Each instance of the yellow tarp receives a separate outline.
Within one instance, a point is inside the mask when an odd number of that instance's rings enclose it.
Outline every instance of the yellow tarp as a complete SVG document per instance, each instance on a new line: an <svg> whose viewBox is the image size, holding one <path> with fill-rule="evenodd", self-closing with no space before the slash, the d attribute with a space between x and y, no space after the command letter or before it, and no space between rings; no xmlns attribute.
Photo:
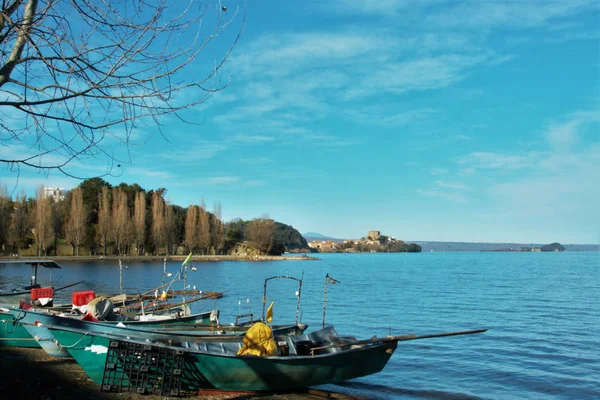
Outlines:
<svg viewBox="0 0 600 400"><path fill-rule="evenodd" d="M238 351L237 355L249 355L260 356L262 357L276 355L278 351L276 343L273 337L271 328L262 322L257 322L249 328L243 339L244 346Z"/></svg>

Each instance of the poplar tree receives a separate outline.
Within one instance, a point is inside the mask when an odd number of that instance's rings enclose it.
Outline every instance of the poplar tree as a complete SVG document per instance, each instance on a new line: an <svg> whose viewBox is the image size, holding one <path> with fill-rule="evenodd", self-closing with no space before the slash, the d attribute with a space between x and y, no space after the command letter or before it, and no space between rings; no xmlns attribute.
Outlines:
<svg viewBox="0 0 600 400"><path fill-rule="evenodd" d="M36 242L37 256L47 255L47 247L52 234L51 227L51 211L50 198L46 198L44 194L44 186L40 186L36 192L36 200L35 217L34 234Z"/></svg>
<svg viewBox="0 0 600 400"><path fill-rule="evenodd" d="M153 241L155 248L155 254L158 255L159 253L159 248L164 245L165 239L165 218L164 207L165 209L164 201L162 197L158 192L154 191L152 195L152 235Z"/></svg>
<svg viewBox="0 0 600 400"><path fill-rule="evenodd" d="M212 243L216 254L220 253L223 244L224 238L224 225L222 221L222 208L221 203L217 201L214 204L213 212L213 216L211 219L211 227Z"/></svg>
<svg viewBox="0 0 600 400"><path fill-rule="evenodd" d="M198 246L201 250L202 254L206 254L206 252L210 244L211 235L210 232L210 227L209 214L204 208L200 207L199 212L198 218L197 235L197 240Z"/></svg>
<svg viewBox="0 0 600 400"><path fill-rule="evenodd" d="M186 214L185 227L185 243L187 246L189 251L192 252L196 249L197 243L196 237L197 235L198 213L198 206L190 205L187 210Z"/></svg>
<svg viewBox="0 0 600 400"><path fill-rule="evenodd" d="M109 196L109 188L103 185L101 193L98 198L98 215L97 236L100 242L103 247L103 254L106 255L107 251L107 246L110 235L111 229L110 201Z"/></svg>
<svg viewBox="0 0 600 400"><path fill-rule="evenodd" d="M66 230L66 235L73 248L73 255L80 255L80 247L85 237L86 227L85 222L86 214L83 202L83 194L82 190L79 186L71 192L71 201L69 213L67 217Z"/></svg>
<svg viewBox="0 0 600 400"><path fill-rule="evenodd" d="M129 219L129 215L127 203L127 194L119 187L114 187L112 191L113 204L112 205L112 219L113 228L111 231L111 235L114 240L117 254L121 254L123 249L123 242L127 234L127 231Z"/></svg>
<svg viewBox="0 0 600 400"><path fill-rule="evenodd" d="M133 238L135 243L137 255L141 255L143 244L145 239L146 227L146 207L145 192L137 192L135 195L134 213L133 224Z"/></svg>
<svg viewBox="0 0 600 400"><path fill-rule="evenodd" d="M176 227L176 223L173 209L173 205L167 204L165 206L165 228L166 250L166 255L170 255L173 251L173 246L175 241Z"/></svg>

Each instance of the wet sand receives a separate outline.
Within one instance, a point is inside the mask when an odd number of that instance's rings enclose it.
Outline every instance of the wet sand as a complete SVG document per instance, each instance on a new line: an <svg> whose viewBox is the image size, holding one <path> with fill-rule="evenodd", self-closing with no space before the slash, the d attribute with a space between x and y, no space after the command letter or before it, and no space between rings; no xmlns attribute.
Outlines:
<svg viewBox="0 0 600 400"><path fill-rule="evenodd" d="M41 348L12 348L0 347L0 399L54 400L81 399L90 400L107 399L156 400L173 399L175 398L153 395L140 395L136 393L104 393L100 391L100 386L91 381L75 361L71 359L65 359L48 356ZM357 400L357 398L345 395L315 390L301 392L274 394L242 394L238 393L226 394L202 394L185 397L185 399L204 400L222 400L226 399L245 400L259 399L264 400L295 400L324 399Z"/></svg>

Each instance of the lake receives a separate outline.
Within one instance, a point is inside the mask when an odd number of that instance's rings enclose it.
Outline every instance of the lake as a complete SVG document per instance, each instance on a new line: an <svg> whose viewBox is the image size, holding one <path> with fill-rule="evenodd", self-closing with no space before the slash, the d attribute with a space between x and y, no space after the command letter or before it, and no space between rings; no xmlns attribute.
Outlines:
<svg viewBox="0 0 600 400"><path fill-rule="evenodd" d="M367 338L377 335L425 334L487 327L489 331L482 334L401 342L385 369L379 374L327 387L332 390L357 394L372 399L473 398L496 399L581 399L600 397L600 253L408 253L366 254L320 254L321 261L285 261L263 262L229 261L194 263L198 270L188 274L190 284L202 290L228 291L222 299L196 302L191 309L196 312L219 308L222 322L232 322L236 315L251 312L260 319L264 279L276 275L304 276L302 291L301 318L312 329L320 328L322 322L324 278L327 272L341 283L327 286L327 323L333 324L340 334ZM64 269L52 272L56 286L83 279L87 281L76 290L94 289L98 292L119 293L119 267L113 260L92 263L62 262ZM297 284L290 280L272 280L268 287L268 302L274 300L274 324L294 322ZM129 293L137 293L160 285L164 265L131 262L123 272L124 290ZM0 290L12 289L19 278L27 277L28 269L5 265L0 267ZM166 270L175 273L181 263L169 262ZM44 283L48 271L40 271L40 283Z"/></svg>

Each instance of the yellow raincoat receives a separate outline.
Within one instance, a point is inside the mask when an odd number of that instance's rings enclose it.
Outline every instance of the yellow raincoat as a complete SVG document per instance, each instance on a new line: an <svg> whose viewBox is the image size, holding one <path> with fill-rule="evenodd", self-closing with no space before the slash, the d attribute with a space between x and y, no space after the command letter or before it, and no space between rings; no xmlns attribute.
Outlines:
<svg viewBox="0 0 600 400"><path fill-rule="evenodd" d="M237 355L249 355L260 356L262 357L276 355L278 352L276 343L273 337L271 328L262 322L257 322L249 328L243 339L244 346L238 351Z"/></svg>

